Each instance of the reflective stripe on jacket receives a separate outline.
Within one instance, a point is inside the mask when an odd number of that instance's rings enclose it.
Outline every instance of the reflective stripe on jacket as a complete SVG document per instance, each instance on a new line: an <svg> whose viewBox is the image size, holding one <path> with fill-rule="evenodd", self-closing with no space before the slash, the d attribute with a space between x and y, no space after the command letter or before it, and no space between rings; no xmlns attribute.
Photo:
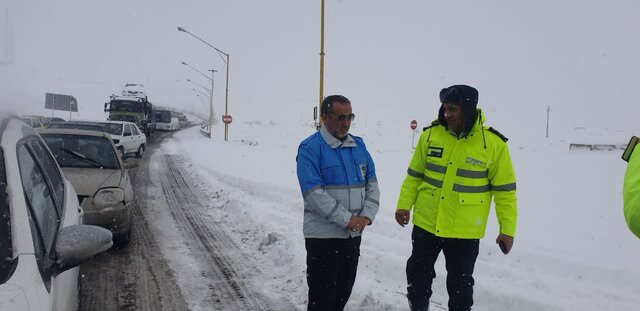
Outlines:
<svg viewBox="0 0 640 311"><path fill-rule="evenodd" d="M360 236L359 232L350 232L346 227L352 215L366 217L373 222L379 206L379 191L373 161L362 139L349 135L343 142L330 135L324 127L306 139L299 146L297 158L297 174L304 201L304 218L303 231L305 238L347 238L351 236Z"/></svg>
<svg viewBox="0 0 640 311"><path fill-rule="evenodd" d="M635 150L630 157L627 167L624 179L623 191L624 213L625 219L629 228L634 234L640 238L640 150Z"/></svg>
<svg viewBox="0 0 640 311"><path fill-rule="evenodd" d="M506 142L496 134L483 127L484 117L478 108L478 121L467 136L460 138L451 133L442 125L432 126L422 133L409 166L407 175L402 185L397 208L408 210L414 209L413 224L439 237L476 239L484 236L492 198L494 202L501 233L511 236L515 236L517 215L515 175Z"/></svg>

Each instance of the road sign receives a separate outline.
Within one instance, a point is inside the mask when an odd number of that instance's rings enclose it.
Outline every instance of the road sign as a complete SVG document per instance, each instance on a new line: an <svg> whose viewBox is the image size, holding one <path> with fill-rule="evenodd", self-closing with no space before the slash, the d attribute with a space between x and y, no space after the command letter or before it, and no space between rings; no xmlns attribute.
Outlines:
<svg viewBox="0 0 640 311"><path fill-rule="evenodd" d="M417 122L416 120L412 120L410 124L411 129L414 130L417 128Z"/></svg>
<svg viewBox="0 0 640 311"><path fill-rule="evenodd" d="M222 119L223 123L228 124L232 123L232 119L233 120L231 115L223 115Z"/></svg>
<svg viewBox="0 0 640 311"><path fill-rule="evenodd" d="M49 93L46 93L45 100L45 109L50 109L63 111L78 112L78 105L77 101L73 96L69 95L65 95Z"/></svg>

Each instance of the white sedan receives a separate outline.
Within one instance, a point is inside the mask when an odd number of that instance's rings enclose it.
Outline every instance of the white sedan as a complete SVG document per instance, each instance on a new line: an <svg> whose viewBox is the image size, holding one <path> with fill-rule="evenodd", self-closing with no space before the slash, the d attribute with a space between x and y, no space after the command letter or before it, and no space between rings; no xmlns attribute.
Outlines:
<svg viewBox="0 0 640 311"><path fill-rule="evenodd" d="M139 129L135 123L123 121L109 121L103 124L106 124L106 129L105 131L109 133L117 148L120 151L122 155L135 154L136 157L141 158L145 152L146 140L146 135Z"/></svg>
<svg viewBox="0 0 640 311"><path fill-rule="evenodd" d="M79 265L112 246L112 235L108 230L95 226L81 224L82 214L74 188L61 171L49 150L38 134L16 116L0 112L0 216L0 258L0 310L77 310Z"/></svg>
<svg viewBox="0 0 640 311"><path fill-rule="evenodd" d="M139 129L135 123L123 121L109 121L105 122L99 121L69 121L65 122L55 122L50 125L49 128L56 129L80 129L85 130L100 131L109 133L118 151L124 159L125 155L130 154L135 154L136 157L141 158L145 152L146 144L146 135Z"/></svg>

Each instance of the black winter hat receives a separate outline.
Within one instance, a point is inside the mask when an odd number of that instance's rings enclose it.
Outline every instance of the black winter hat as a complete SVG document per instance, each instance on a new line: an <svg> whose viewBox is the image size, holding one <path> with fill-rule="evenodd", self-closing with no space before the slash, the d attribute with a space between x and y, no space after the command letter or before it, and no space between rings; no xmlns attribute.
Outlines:
<svg viewBox="0 0 640 311"><path fill-rule="evenodd" d="M441 103L451 103L460 105L463 111L464 132L469 133L473 126L477 117L478 91L473 87L466 85L455 85L442 89L439 96ZM438 120L445 126L447 125L444 116L444 112L441 106L439 111Z"/></svg>

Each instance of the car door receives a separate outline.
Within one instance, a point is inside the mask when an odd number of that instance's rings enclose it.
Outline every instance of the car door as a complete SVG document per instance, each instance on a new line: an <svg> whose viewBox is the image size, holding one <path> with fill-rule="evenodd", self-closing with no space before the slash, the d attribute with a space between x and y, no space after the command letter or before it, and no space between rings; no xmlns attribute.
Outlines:
<svg viewBox="0 0 640 311"><path fill-rule="evenodd" d="M75 310L77 299L77 284L79 269L70 269L54 278L51 267L54 263L51 260L58 231L60 230L64 221L65 211L64 205L65 203L64 180L58 168L43 142L37 139L30 139L18 146L18 160L20 173L26 201L29 207L30 223L37 265L40 272L41 280L49 295L48 305L54 310Z"/></svg>
<svg viewBox="0 0 640 311"><path fill-rule="evenodd" d="M134 145L135 150L137 151L137 150L142 143L141 134L138 130L133 124L129 124L129 125L131 128Z"/></svg>
<svg viewBox="0 0 640 311"><path fill-rule="evenodd" d="M131 132L131 128L129 124L124 124L123 127L124 128L123 133L123 148L125 149L125 153L131 153L136 151L134 144L135 144L132 131Z"/></svg>

